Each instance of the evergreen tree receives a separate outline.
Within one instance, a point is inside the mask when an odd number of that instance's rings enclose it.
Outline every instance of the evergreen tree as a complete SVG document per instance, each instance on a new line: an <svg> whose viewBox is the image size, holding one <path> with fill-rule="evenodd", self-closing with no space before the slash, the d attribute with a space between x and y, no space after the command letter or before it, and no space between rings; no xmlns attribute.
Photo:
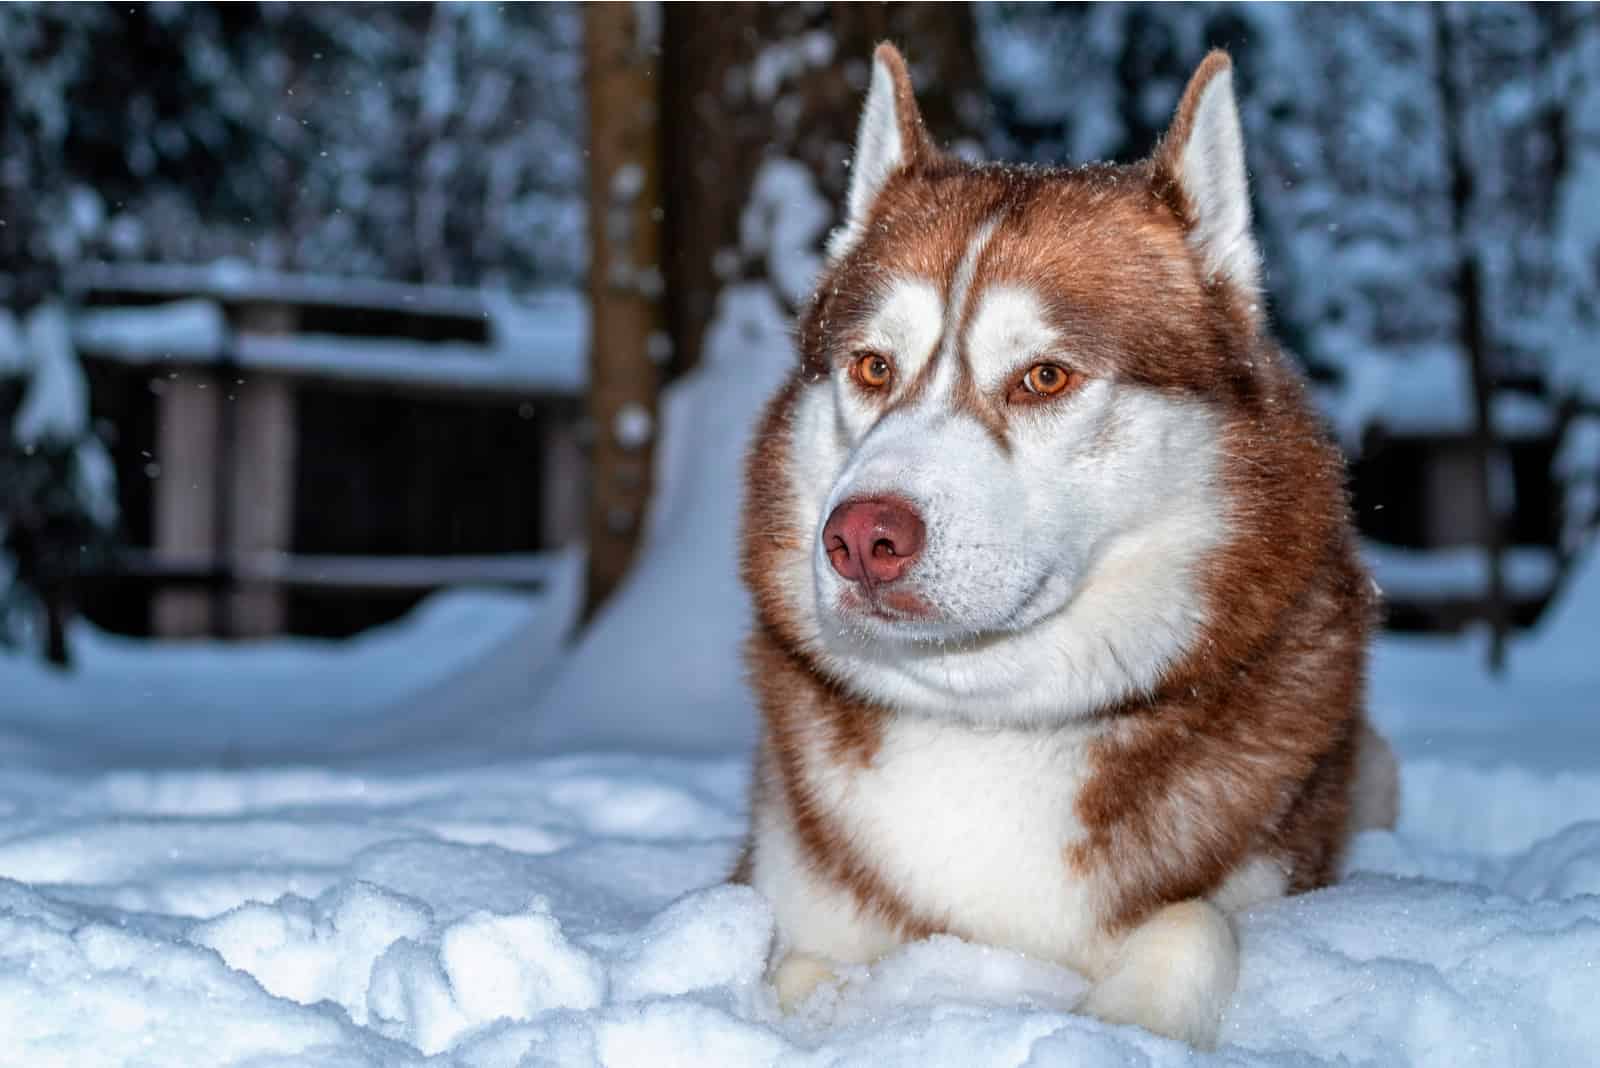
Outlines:
<svg viewBox="0 0 1600 1068"><path fill-rule="evenodd" d="M76 575L104 551L116 517L114 480L108 455L87 424L87 389L72 351L60 298L62 266L80 254L82 238L98 224L92 206L65 178L63 147L71 133L66 100L90 67L91 40L105 26L104 9L86 6L61 9L22 8L5 14L0 29L0 643L38 646L55 664L68 661L65 629Z"/></svg>
<svg viewBox="0 0 1600 1068"><path fill-rule="evenodd" d="M53 221L27 239L0 234L6 264L108 258L204 263L227 257L263 267L412 281L516 286L578 282L584 266L579 19L571 5L143 5L131 7L17 4L0 8L0 101L7 101L7 170L0 177L0 195L10 209L20 197L43 196L33 213Z"/></svg>

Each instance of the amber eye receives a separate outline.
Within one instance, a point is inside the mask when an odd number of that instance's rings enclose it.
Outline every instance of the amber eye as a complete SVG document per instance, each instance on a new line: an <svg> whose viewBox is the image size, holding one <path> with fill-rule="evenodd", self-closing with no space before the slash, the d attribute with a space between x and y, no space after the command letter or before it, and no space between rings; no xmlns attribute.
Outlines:
<svg viewBox="0 0 1600 1068"><path fill-rule="evenodd" d="M864 389L878 390L887 386L893 375L893 367L888 358L879 353L869 352L859 356L853 367L853 374L856 380Z"/></svg>
<svg viewBox="0 0 1600 1068"><path fill-rule="evenodd" d="M1028 394L1041 398L1059 395L1082 377L1058 365L1046 363L1036 365L1029 369L1022 379L1022 385Z"/></svg>

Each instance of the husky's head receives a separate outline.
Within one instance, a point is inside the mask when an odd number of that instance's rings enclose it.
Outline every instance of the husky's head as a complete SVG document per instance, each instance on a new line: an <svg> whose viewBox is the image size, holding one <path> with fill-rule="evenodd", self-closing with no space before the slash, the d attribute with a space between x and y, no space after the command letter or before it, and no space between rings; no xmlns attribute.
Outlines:
<svg viewBox="0 0 1600 1068"><path fill-rule="evenodd" d="M887 44L878 49L860 127L844 226L830 240L828 262L800 326L801 370L774 404L751 458L745 570L764 621L824 671L863 696L902 709L993 723L1041 723L1084 714L1154 686L1204 638L1216 578L1210 565L1239 532L1240 501L1227 471L1249 461L1240 433L1279 401L1299 403L1262 331L1243 148L1227 56L1213 52L1197 71L1155 156L1137 165L1055 170L964 163L939 152L924 132L903 59Z"/></svg>

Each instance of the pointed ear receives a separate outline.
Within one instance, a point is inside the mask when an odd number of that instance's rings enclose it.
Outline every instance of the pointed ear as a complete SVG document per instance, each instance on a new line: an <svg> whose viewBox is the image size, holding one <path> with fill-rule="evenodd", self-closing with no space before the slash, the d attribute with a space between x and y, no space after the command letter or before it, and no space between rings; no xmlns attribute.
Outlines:
<svg viewBox="0 0 1600 1068"><path fill-rule="evenodd" d="M1249 195L1243 139L1233 88L1232 65L1225 51L1210 51L1190 80L1172 122L1154 155L1156 187L1166 197L1188 230L1188 241L1200 256L1210 277L1228 279L1252 297L1258 292L1260 256L1251 231Z"/></svg>
<svg viewBox="0 0 1600 1068"><path fill-rule="evenodd" d="M925 133L905 61L894 45L884 42L875 49L868 95L860 120L851 170L845 224L829 238L828 257L838 259L851 249L859 239L876 198L891 177L899 171L912 169L934 158L938 152Z"/></svg>

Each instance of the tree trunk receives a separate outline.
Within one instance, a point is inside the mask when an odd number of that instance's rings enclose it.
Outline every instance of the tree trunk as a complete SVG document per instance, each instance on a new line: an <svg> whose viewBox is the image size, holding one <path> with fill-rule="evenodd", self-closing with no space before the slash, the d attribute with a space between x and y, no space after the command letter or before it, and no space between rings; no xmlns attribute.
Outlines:
<svg viewBox="0 0 1600 1068"><path fill-rule="evenodd" d="M931 134L942 142L965 138L977 143L986 106L975 54L973 21L967 5L858 3L818 5L734 3L665 6L663 67L666 205L667 323L673 346L670 369L677 374L694 366L721 287L729 281L762 277L763 266L739 257L739 221L761 163L768 158L789 158L805 164L836 211L844 199L855 130L869 75L871 50L881 40L891 40L904 50L919 88L919 101Z"/></svg>
<svg viewBox="0 0 1600 1068"><path fill-rule="evenodd" d="M589 110L589 193L591 353L590 413L593 429L588 560L587 608L590 613L618 584L634 555L651 489L659 371L651 357L653 340L660 332L660 194L658 152L657 4L585 4L586 93Z"/></svg>
<svg viewBox="0 0 1600 1068"><path fill-rule="evenodd" d="M1465 109L1456 85L1453 60L1456 51L1447 8L1436 4L1432 12L1447 157L1451 175L1452 222L1457 254L1456 281L1462 347L1469 362L1475 412L1473 440L1478 463L1478 488L1484 527L1480 533L1488 559L1488 582L1484 607L1491 630L1488 667L1497 674L1503 670L1509 617L1503 570L1504 540L1503 521L1493 489L1494 467L1501 454L1492 421L1493 377L1486 324L1481 263L1470 232L1474 187L1465 147Z"/></svg>

